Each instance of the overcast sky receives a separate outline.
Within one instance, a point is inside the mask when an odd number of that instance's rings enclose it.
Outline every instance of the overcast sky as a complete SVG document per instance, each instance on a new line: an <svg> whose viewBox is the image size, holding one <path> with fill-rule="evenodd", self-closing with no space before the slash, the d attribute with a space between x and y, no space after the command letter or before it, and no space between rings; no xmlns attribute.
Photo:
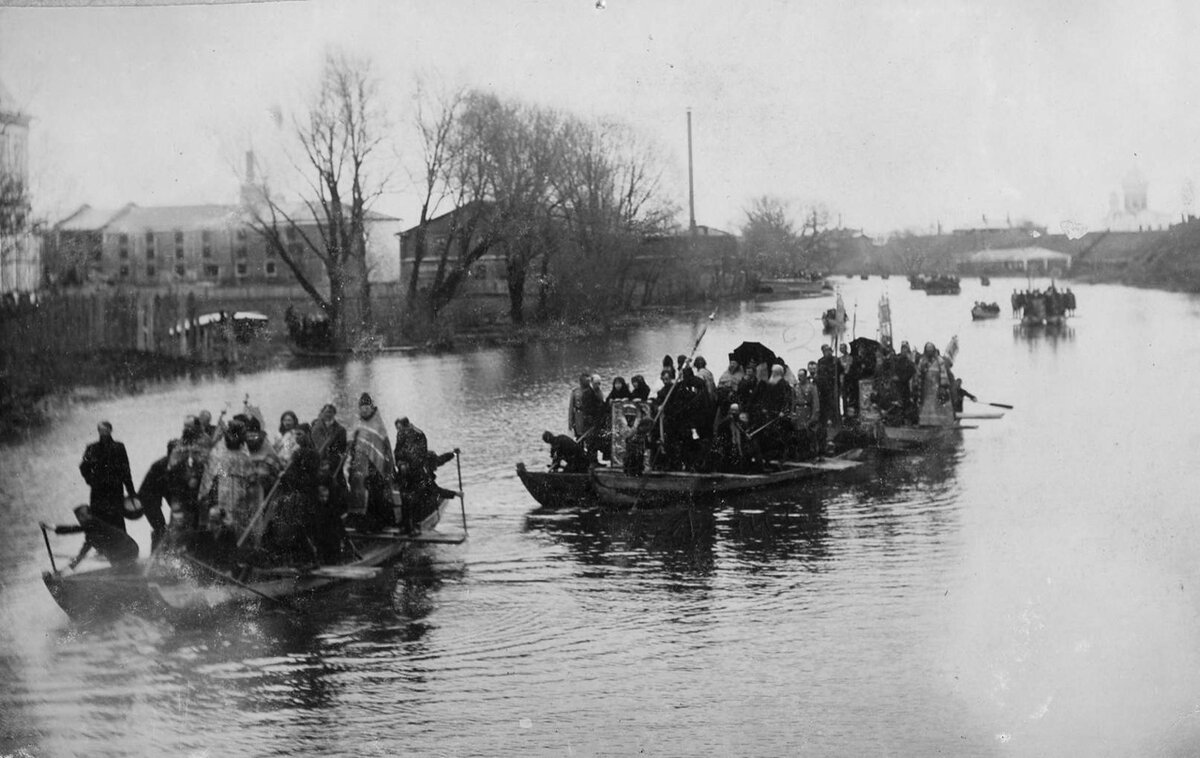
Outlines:
<svg viewBox="0 0 1200 758"><path fill-rule="evenodd" d="M660 143L671 164L670 186L686 210L686 107L693 107L697 222L734 230L752 197L771 193L796 203L822 202L847 225L877 232L943 223L946 228L1028 218L1056 229L1064 219L1096 226L1125 175L1136 166L1148 178L1151 209L1180 214L1184 184L1200 172L1200 13L1189 0L948 2L944 0L817 1L604 0L494 0L431 2L300 2L161 7L0 9L0 78L33 117L32 156L39 206L51 216L84 201L96 205L235 202L240 151L263 141L270 105L292 106L315 80L324 52L331 47L368 56L381 74L396 132L407 119L413 75L434 70L446 79L586 115L623 117ZM402 170L377 208L413 223L417 212ZM420 158L397 140L399 158Z"/></svg>

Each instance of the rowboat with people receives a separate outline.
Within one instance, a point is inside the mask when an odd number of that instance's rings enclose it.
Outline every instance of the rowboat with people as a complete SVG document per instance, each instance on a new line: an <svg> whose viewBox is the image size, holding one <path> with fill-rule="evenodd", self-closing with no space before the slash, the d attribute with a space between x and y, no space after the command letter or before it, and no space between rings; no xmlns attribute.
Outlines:
<svg viewBox="0 0 1200 758"><path fill-rule="evenodd" d="M986 320L999 318L1000 313L1000 306L996 303L986 303L977 301L971 309L971 315L973 320Z"/></svg>
<svg viewBox="0 0 1200 758"><path fill-rule="evenodd" d="M74 620L132 614L179 619L255 606L298 608L319 593L349 582L376 578L384 569L399 562L414 545L463 542L466 532L464 507L461 535L446 535L435 530L450 499L440 496L437 507L421 523L414 534L405 534L394 528L371 532L345 531L345 560L329 565L299 564L250 567L238 576L183 552L154 553L148 558L123 567L109 566L77 572L57 567L51 552L52 570L43 572L43 582L59 606Z"/></svg>

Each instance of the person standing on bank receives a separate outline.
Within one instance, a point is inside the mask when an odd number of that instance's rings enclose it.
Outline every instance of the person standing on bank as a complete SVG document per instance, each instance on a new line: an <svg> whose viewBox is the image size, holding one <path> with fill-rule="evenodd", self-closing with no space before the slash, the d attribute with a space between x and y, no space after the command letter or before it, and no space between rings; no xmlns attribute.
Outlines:
<svg viewBox="0 0 1200 758"><path fill-rule="evenodd" d="M125 531L122 490L126 491L130 497L136 497L136 490L133 483L125 445L112 439L112 424L102 420L97 427L100 440L87 446L80 465L80 471L85 481L91 488L89 504L91 516L121 531Z"/></svg>

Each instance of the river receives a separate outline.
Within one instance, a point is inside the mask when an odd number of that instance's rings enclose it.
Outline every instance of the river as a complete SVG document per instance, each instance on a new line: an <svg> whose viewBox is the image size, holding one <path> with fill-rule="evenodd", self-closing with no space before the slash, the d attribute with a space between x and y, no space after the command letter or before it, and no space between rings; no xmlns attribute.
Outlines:
<svg viewBox="0 0 1200 758"><path fill-rule="evenodd" d="M896 339L961 343L955 370L979 400L1015 405L1002 419L979 421L943 452L878 461L841 480L700 513L621 514L540 510L515 477L514 463L544 466L543 429L564 430L568 394L580 370L653 378L663 354L687 353L705 318L684 317L610 338L490 349L440 356L395 356L220 379L178 380L139 394L65 408L51 425L0 451L0 756L728 755L1180 756L1200 753L1200 559L1193 543L1200 524L1200 469L1187 462L1200 445L1200 298L1109 286L1075 286L1079 313L1065 333L1024 332L1009 319L1008 294L1025 280L966 281L961 296L933 297L875 277L837 280L858 336L875 336L878 295L889 291ZM300 616L281 610L189 628L135 617L88 625L70 623L40 582L48 561L36 522L70 522L70 507L88 498L76 465L100 418L109 419L129 451L137 482L190 411L238 407L246 394L274 420L287 408L308 419L332 399L345 421L361 392L371 392L387 419L408 414L438 451L460 446L470 535L465 544L423 547L389 578L336 593L317 611ZM818 356L823 299L722 307L700 346L715 370L742 339L763 341L796 365ZM998 300L1003 318L973 324L968 313L974 299ZM144 519L130 525L144 549L150 540ZM453 463L439 472L442 485L458 487ZM63 536L55 551L69 556L78 544Z"/></svg>

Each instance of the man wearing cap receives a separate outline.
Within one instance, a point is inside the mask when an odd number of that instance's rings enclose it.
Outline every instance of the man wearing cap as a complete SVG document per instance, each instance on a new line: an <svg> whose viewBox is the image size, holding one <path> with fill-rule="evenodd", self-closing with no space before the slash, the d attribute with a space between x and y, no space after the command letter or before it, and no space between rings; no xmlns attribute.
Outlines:
<svg viewBox="0 0 1200 758"><path fill-rule="evenodd" d="M125 532L122 490L127 491L129 497L135 497L136 493L125 446L112 438L112 424L102 420L97 427L100 440L87 446L80 465L80 471L85 481L91 488L90 498L91 516Z"/></svg>

